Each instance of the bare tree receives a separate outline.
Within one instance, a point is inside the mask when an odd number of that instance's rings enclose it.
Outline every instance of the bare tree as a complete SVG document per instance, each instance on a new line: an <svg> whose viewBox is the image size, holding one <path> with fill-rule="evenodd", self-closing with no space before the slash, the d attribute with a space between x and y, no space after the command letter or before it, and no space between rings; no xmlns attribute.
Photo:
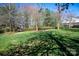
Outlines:
<svg viewBox="0 0 79 59"><path fill-rule="evenodd" d="M69 29L74 25L72 24L76 21L72 18L75 17L74 14L70 13L67 15L68 19L67 20Z"/></svg>
<svg viewBox="0 0 79 59"><path fill-rule="evenodd" d="M62 12L66 10L68 10L70 5L74 5L71 3L72 4L68 3L56 3L57 8L58 12L58 17L57 24L57 28L59 31L60 27L61 15Z"/></svg>
<svg viewBox="0 0 79 59"><path fill-rule="evenodd" d="M27 6L29 7L25 7L28 9L25 10L29 12L27 12L29 18L30 24L33 23L32 25L35 25L35 28L37 32L39 29L39 21L41 17L42 14L40 13L39 8L31 6Z"/></svg>

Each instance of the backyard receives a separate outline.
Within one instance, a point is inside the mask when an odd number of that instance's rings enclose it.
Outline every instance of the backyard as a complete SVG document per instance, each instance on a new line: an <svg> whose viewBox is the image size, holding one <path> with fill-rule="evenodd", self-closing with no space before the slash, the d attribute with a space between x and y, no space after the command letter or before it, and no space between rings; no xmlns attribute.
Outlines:
<svg viewBox="0 0 79 59"><path fill-rule="evenodd" d="M79 10L78 8L79 4L78 3L0 3L0 56L79 56L79 12L78 14Z"/></svg>

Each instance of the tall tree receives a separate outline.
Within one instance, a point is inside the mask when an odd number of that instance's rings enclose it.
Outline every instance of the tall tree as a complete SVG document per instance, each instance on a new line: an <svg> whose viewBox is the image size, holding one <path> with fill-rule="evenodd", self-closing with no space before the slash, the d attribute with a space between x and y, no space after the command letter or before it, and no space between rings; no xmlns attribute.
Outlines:
<svg viewBox="0 0 79 59"><path fill-rule="evenodd" d="M15 27L13 27L14 23L13 22L13 18L16 18L14 17L15 11L15 4L3 3L2 3L0 7L0 10L1 14L0 14L4 19L3 18L4 22L2 23L5 23L5 27L10 27L10 31L11 30ZM12 26L12 24L13 24L13 25Z"/></svg>
<svg viewBox="0 0 79 59"><path fill-rule="evenodd" d="M54 4L57 6L58 15L57 26L58 31L60 28L61 15L62 12L66 10L68 10L70 5L74 5L71 3L58 3Z"/></svg>
<svg viewBox="0 0 79 59"><path fill-rule="evenodd" d="M30 24L35 25L35 28L37 32L39 29L39 21L41 17L42 14L40 13L41 11L39 8L31 6L30 6L26 9L29 9L28 12L29 17L28 15L30 23L29 26Z"/></svg>
<svg viewBox="0 0 79 59"><path fill-rule="evenodd" d="M41 15L39 10L37 8L34 13L35 24L36 30L37 32L39 29L39 22Z"/></svg>
<svg viewBox="0 0 79 59"><path fill-rule="evenodd" d="M45 18L44 22L45 26L50 26L51 24L50 20L51 22L51 15L50 10L46 8L45 11Z"/></svg>
<svg viewBox="0 0 79 59"><path fill-rule="evenodd" d="M67 19L69 30L75 21L73 18L75 17L75 15L71 13L70 13L67 15L68 19Z"/></svg>
<svg viewBox="0 0 79 59"><path fill-rule="evenodd" d="M9 13L8 11L9 15L9 21L10 29L11 31L15 31L15 23L16 19L15 21L16 15L16 10L17 12L16 7L14 3L9 3Z"/></svg>

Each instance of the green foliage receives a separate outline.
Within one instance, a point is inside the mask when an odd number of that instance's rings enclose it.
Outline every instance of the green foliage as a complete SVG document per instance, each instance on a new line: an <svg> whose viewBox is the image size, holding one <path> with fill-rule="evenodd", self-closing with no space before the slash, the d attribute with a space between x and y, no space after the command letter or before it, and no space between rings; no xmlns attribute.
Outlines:
<svg viewBox="0 0 79 59"><path fill-rule="evenodd" d="M64 29L64 30L76 32L79 32L79 28L71 28L69 29L68 28Z"/></svg>
<svg viewBox="0 0 79 59"><path fill-rule="evenodd" d="M43 30L52 29L52 27L40 27L39 30Z"/></svg>
<svg viewBox="0 0 79 59"><path fill-rule="evenodd" d="M6 29L6 32L10 32L10 28L8 27L4 28Z"/></svg>
<svg viewBox="0 0 79 59"><path fill-rule="evenodd" d="M50 24L50 19L51 21L50 15L50 11L47 9L46 8L45 14L46 18L45 16L45 21L44 22L45 26L49 26Z"/></svg>
<svg viewBox="0 0 79 59"><path fill-rule="evenodd" d="M25 33L27 32L17 33L15 37L15 40L14 39L13 35L10 37L13 37L13 39L11 39L9 40L13 40L15 41L12 41L10 44L10 41L8 47L7 45L8 49L6 51L4 48L4 50L0 52L0 55L11 55L14 56L12 55L22 56L26 55L33 56L49 56L53 55L51 56L55 55L53 56L57 55L55 56L64 55L79 55L78 50L79 52L79 43L78 45L79 41L78 38L79 40L79 32L74 32L68 31L62 30L64 31L60 30L59 31L55 30L49 30L47 31L43 31L35 32L31 32ZM2 37L4 37L3 35ZM8 37L7 38L8 40Z"/></svg>

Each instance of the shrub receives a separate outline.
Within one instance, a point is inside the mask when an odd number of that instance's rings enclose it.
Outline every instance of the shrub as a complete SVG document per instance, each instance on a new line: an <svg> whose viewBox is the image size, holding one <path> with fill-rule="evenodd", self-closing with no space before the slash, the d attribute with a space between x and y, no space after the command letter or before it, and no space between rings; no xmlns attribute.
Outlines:
<svg viewBox="0 0 79 59"><path fill-rule="evenodd" d="M79 28L69 28L71 29L66 28L68 29L63 29L66 30L75 32L79 32Z"/></svg>
<svg viewBox="0 0 79 59"><path fill-rule="evenodd" d="M27 31L31 31L36 29L32 27L24 29Z"/></svg>
<svg viewBox="0 0 79 59"><path fill-rule="evenodd" d="M10 32L10 28L8 27L6 27L6 31L9 32Z"/></svg>
<svg viewBox="0 0 79 59"><path fill-rule="evenodd" d="M40 30L52 29L52 27L39 27L39 31Z"/></svg>
<svg viewBox="0 0 79 59"><path fill-rule="evenodd" d="M5 32L4 29L0 29L0 34L4 33Z"/></svg>

